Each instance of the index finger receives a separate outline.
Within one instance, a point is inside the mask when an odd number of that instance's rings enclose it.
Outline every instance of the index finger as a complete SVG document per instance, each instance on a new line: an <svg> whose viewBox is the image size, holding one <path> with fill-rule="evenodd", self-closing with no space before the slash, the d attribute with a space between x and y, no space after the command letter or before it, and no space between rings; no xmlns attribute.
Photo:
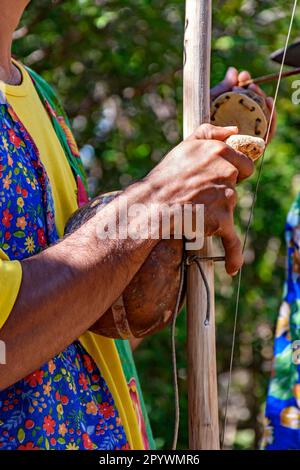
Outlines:
<svg viewBox="0 0 300 470"><path fill-rule="evenodd" d="M236 232L234 224L233 213L229 213L231 214L227 214L223 228L220 235L221 235L222 242L225 252L225 266L227 273L231 275L235 275L240 269L244 261L241 241Z"/></svg>
<svg viewBox="0 0 300 470"><path fill-rule="evenodd" d="M223 150L219 152L221 156L237 168L239 174L238 176L238 180L241 181L251 176L254 171L254 164L252 160L244 154L240 152L235 150L228 145L224 143Z"/></svg>
<svg viewBox="0 0 300 470"><path fill-rule="evenodd" d="M238 134L238 126L229 126L223 127L219 126L215 126L209 123L204 123L197 128L186 140L192 140L196 139L203 140L201 139L210 140L215 140L224 141L232 135Z"/></svg>

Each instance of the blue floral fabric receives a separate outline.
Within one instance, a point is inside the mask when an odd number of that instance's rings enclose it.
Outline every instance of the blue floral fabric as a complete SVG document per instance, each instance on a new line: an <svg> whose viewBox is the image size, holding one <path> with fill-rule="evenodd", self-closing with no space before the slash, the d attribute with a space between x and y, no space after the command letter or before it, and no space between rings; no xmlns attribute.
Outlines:
<svg viewBox="0 0 300 470"><path fill-rule="evenodd" d="M41 449L72 450L112 450L129 448L120 419L114 405L113 399L93 360L85 351L79 342L75 342L51 361L16 384L10 387L0 394L0 450L37 450Z"/></svg>
<svg viewBox="0 0 300 470"><path fill-rule="evenodd" d="M12 108L6 104L1 104L0 109L0 120L1 124L0 137L0 178L1 182L0 199L1 220L0 229L0 248L12 259L20 260L40 251L58 239L54 218L54 209L52 196L48 178L44 168L39 159L36 146L15 114ZM0 95L0 103L4 103L4 97Z"/></svg>
<svg viewBox="0 0 300 470"><path fill-rule="evenodd" d="M32 374L0 393L0 449L11 450L57 449L61 450L92 449L112 450L129 448L125 433L112 396L97 366L79 342L75 341L64 351ZM0 248L12 259L21 260L39 252L59 239L55 224L54 204L48 178L39 156L38 150L28 133L2 94L0 100Z"/></svg>
<svg viewBox="0 0 300 470"><path fill-rule="evenodd" d="M300 331L300 193L292 206L288 215L286 225L287 259L287 274L283 302L280 309L275 336L273 369L268 392L266 407L264 433L261 448L270 450L289 449L300 449Z"/></svg>

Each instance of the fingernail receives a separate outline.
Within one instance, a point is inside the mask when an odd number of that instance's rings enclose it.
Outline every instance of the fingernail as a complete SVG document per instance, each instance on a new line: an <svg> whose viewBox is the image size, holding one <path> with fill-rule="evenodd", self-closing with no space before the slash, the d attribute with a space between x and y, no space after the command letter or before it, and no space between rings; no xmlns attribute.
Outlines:
<svg viewBox="0 0 300 470"><path fill-rule="evenodd" d="M224 128L227 130L231 131L238 132L238 127L236 126L225 126Z"/></svg>
<svg viewBox="0 0 300 470"><path fill-rule="evenodd" d="M235 272L232 274L232 277L236 276L239 272L239 270Z"/></svg>

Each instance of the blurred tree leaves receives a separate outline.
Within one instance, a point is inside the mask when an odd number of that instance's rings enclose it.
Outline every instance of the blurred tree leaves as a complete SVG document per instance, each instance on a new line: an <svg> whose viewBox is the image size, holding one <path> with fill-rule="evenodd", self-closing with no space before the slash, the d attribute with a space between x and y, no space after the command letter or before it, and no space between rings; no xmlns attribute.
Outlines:
<svg viewBox="0 0 300 470"><path fill-rule="evenodd" d="M184 17L184 0L40 0L31 4L16 35L14 50L15 56L40 73L59 90L69 115L86 164L89 169L89 184L93 192L105 191L123 186L145 175L171 147L180 141L182 122L182 64ZM252 448L257 445L260 432L261 409L265 396L271 361L273 328L282 291L285 252L283 233L286 213L299 186L300 166L300 108L291 103L291 79L282 82L277 108L279 116L278 134L267 152L252 228L246 251L246 265L243 272L232 396L229 407L228 444L240 448ZM255 76L278 70L278 65L272 65L268 59L269 53L284 45L293 1L279 0L214 0L212 84L222 79L228 66L233 65L240 69L248 69ZM137 362L158 447L170 448L173 424L172 380L169 332L165 331L148 339L136 354ZM218 335L218 365L220 376L220 404L223 408L231 345L236 283L225 275L223 269L217 268L216 300ZM178 321L178 354L182 416L179 447L187 448L187 415L185 341L185 318L183 314ZM245 229L255 181L254 177L239 187L240 198L237 219L242 234ZM299 34L300 18L298 13L293 31L294 39ZM272 96L275 85L268 85L264 88Z"/></svg>

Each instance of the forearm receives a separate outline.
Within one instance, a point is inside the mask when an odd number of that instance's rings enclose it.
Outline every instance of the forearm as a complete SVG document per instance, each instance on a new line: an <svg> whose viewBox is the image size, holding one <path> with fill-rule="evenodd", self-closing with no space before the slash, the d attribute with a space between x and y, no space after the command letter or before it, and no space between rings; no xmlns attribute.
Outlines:
<svg viewBox="0 0 300 470"><path fill-rule="evenodd" d="M104 220L109 221L118 203L119 197L105 207L93 218L66 239L42 253L23 262L23 281L15 307L0 333L0 339L5 341L7 349L7 366L0 367L0 388L5 388L35 369L62 350L97 321L121 294L142 265L159 240L152 238L134 240L130 238L103 241L97 238L97 224ZM221 236L225 251L225 266L228 273L233 274L239 270L243 261L241 244L235 231L233 221L233 212L236 200L235 187L237 181L251 175L253 171L253 162L242 154L238 153L221 141L238 132L236 128L219 128L207 124L198 128L195 133L170 152L143 182L134 185L125 192L128 206L134 203L143 203L150 209L151 204L204 204L206 216L204 234L209 235L216 233ZM145 210L135 218L142 226L149 221L149 211Z"/></svg>
<svg viewBox="0 0 300 470"><path fill-rule="evenodd" d="M63 350L98 320L119 296L139 269L158 241L149 239L99 240L97 236L97 227L105 220L111 220L118 201L113 201L77 231L65 239L41 253L22 262L23 277L18 299L10 316L0 333L1 340L6 342L7 356L7 365L0 368L0 389L5 388L31 372ZM145 182L129 188L125 193L129 205L134 202L149 204L153 197L150 186ZM148 215L144 213L140 217L143 224Z"/></svg>

